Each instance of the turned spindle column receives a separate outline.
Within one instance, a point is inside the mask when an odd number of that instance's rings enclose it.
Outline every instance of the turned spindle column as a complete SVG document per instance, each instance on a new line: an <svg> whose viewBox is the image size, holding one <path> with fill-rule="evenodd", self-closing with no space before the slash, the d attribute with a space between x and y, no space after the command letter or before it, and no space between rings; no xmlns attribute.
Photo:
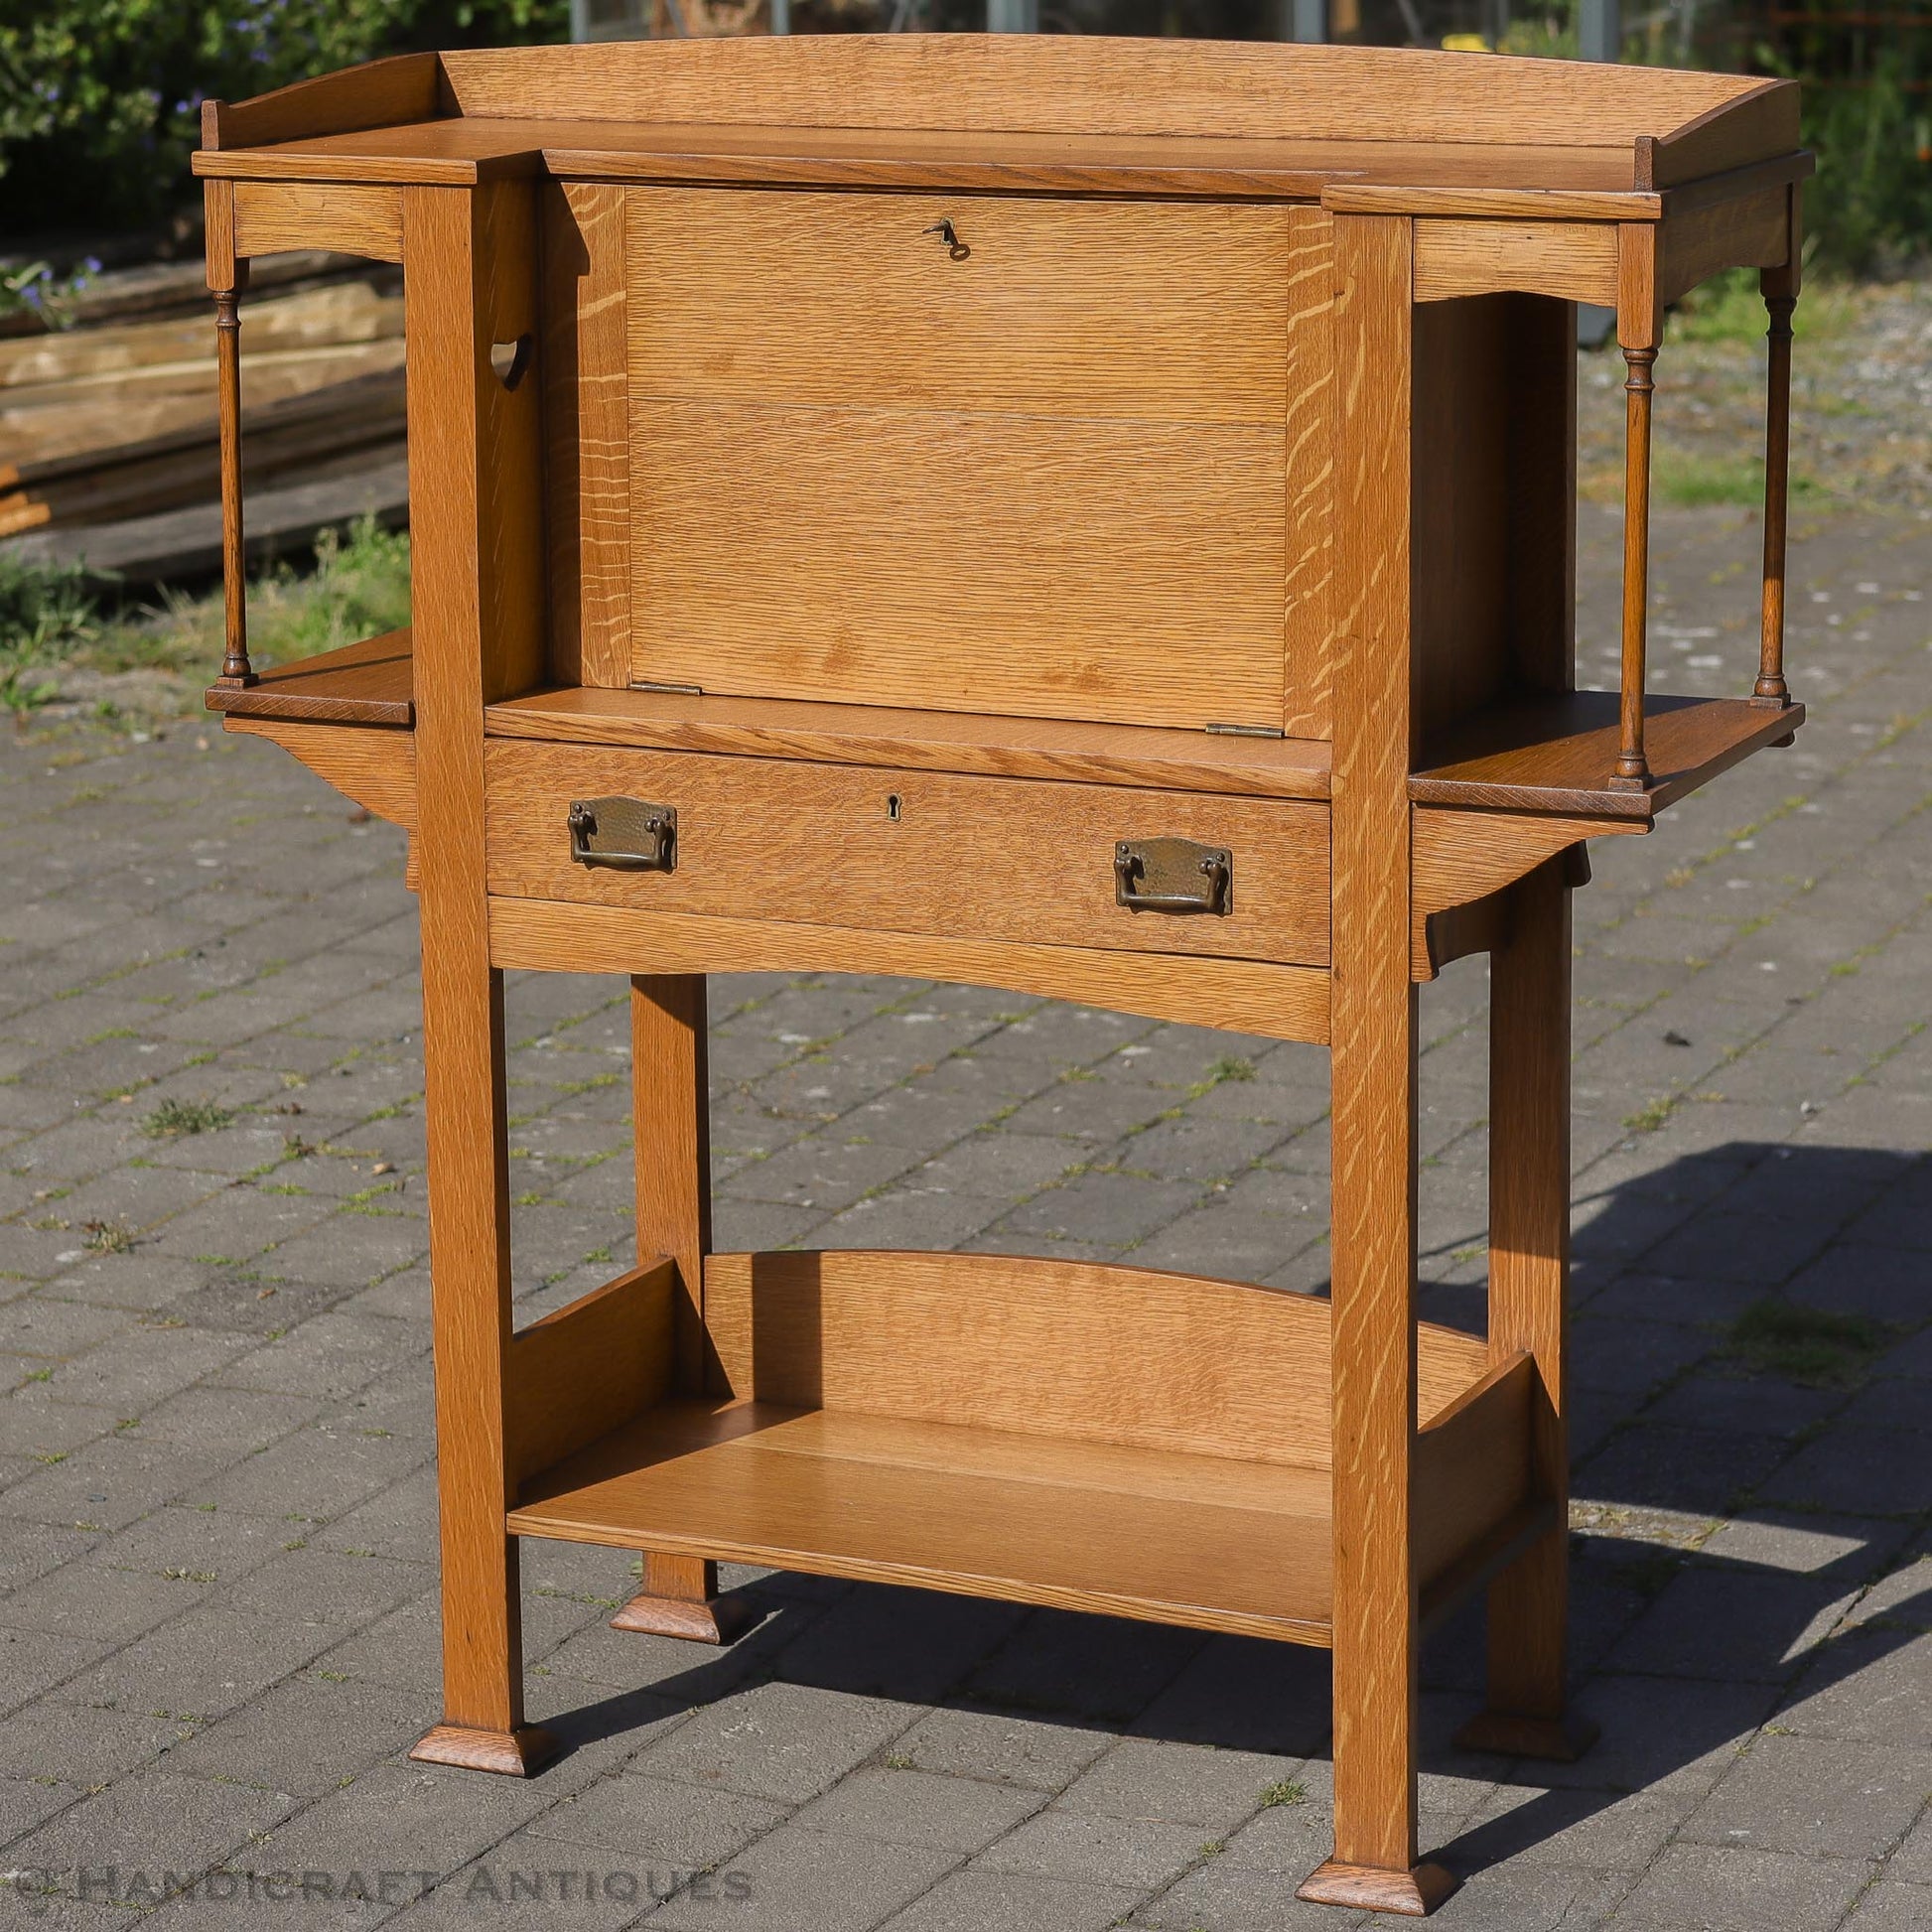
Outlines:
<svg viewBox="0 0 1932 1932"><path fill-rule="evenodd" d="M1781 707L1790 701L1783 669L1783 638L1785 606L1790 371L1794 294L1765 293L1769 317L1766 415L1766 453L1760 663L1752 698L1759 703Z"/></svg>
<svg viewBox="0 0 1932 1932"><path fill-rule="evenodd" d="M217 345L217 390L220 480L223 535L224 619L224 654L219 680L223 685L248 686L257 682L247 651L242 483L240 442L239 296L246 284L246 262L235 262L233 286L214 291Z"/></svg>
<svg viewBox="0 0 1932 1932"><path fill-rule="evenodd" d="M1619 789L1643 790L1651 780L1644 748L1644 696L1646 647L1648 539L1653 380L1651 372L1658 351L1655 346L1622 348L1628 371L1626 382L1626 467L1619 751L1611 783Z"/></svg>

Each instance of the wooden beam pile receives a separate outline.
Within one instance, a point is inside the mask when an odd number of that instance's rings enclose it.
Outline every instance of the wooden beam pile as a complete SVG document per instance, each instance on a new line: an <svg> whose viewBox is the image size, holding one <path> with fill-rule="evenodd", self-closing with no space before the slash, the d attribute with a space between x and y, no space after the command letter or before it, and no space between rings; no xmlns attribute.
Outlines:
<svg viewBox="0 0 1932 1932"><path fill-rule="evenodd" d="M145 581L201 571L219 517L213 328L205 288L188 286L197 264L136 271L96 283L70 330L0 340L0 546L22 560L88 563ZM284 537L288 548L308 540L316 526L371 511L392 524L406 517L402 304L395 272L322 255L276 258L243 309L244 465L248 489L302 505Z"/></svg>

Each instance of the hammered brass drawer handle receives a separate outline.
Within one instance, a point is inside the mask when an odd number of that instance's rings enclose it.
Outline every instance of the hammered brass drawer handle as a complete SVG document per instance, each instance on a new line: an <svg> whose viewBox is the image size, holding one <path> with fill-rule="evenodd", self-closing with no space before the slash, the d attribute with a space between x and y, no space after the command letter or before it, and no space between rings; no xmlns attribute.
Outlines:
<svg viewBox="0 0 1932 1932"><path fill-rule="evenodd" d="M622 796L609 796L571 802L567 816L572 861L587 867L633 871L673 872L676 866L676 808Z"/></svg>
<svg viewBox="0 0 1932 1932"><path fill-rule="evenodd" d="M1135 910L1225 915L1232 911L1232 854L1228 848L1213 848L1182 838L1117 842L1114 863L1116 904Z"/></svg>

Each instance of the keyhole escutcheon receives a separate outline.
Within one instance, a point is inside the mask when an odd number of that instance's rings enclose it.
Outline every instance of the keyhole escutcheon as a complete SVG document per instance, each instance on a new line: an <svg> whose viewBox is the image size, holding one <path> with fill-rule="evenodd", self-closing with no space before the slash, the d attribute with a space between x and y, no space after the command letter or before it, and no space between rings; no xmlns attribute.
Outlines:
<svg viewBox="0 0 1932 1932"><path fill-rule="evenodd" d="M963 261L970 255L971 249L959 236L950 218L943 218L921 232L937 235L947 248L950 258L955 261Z"/></svg>

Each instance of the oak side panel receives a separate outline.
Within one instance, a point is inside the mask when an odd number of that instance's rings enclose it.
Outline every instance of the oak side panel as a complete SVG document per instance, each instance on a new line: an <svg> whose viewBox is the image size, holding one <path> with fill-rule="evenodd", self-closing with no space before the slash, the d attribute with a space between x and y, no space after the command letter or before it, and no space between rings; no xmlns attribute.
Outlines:
<svg viewBox="0 0 1932 1932"><path fill-rule="evenodd" d="M830 1251L713 1255L706 1268L706 1311L726 1392L738 1398L1304 1466L1328 1466L1329 1311L1322 1301L1198 1277L1124 1267L984 1254ZM1430 1328L1422 1402L1431 1415L1455 1402L1487 1370L1481 1344L1447 1329Z"/></svg>
<svg viewBox="0 0 1932 1932"><path fill-rule="evenodd" d="M672 1265L655 1257L512 1335L507 1351L505 1401L511 1469L516 1482L525 1480L662 1400L671 1389L676 1285Z"/></svg>
<svg viewBox="0 0 1932 1932"><path fill-rule="evenodd" d="M1500 291L1524 291L1612 306L1616 299L1618 256L1616 227L1611 224L1435 218L1417 221L1416 301L1431 302Z"/></svg>
<svg viewBox="0 0 1932 1932"><path fill-rule="evenodd" d="M329 249L381 261L400 262L402 249L400 191L394 187L331 183L242 181L233 185L235 246L238 253L249 256L301 249Z"/></svg>
<svg viewBox="0 0 1932 1932"><path fill-rule="evenodd" d="M638 1255L670 1256L676 1268L675 1348L679 1386L694 1393L704 1386L704 1259L712 1246L706 978L701 974L638 974L629 980L635 1230Z"/></svg>
<svg viewBox="0 0 1932 1932"><path fill-rule="evenodd" d="M1290 208L1288 351L1286 410L1287 512L1284 734L1289 738L1323 740L1330 736L1333 643L1335 380L1333 321L1335 294L1333 217L1315 207Z"/></svg>
<svg viewBox="0 0 1932 1932"><path fill-rule="evenodd" d="M1406 1874L1417 1857L1418 1590L1413 1544L1413 1457L1416 1423L1416 1004L1410 978L1407 775L1413 751L1410 688L1410 325L1440 311L1411 309L1412 226L1401 217L1336 217L1338 378L1349 401L1339 453L1337 538L1341 651L1336 680L1332 789L1334 875L1332 1282L1333 1319L1335 1860Z"/></svg>
<svg viewBox="0 0 1932 1932"><path fill-rule="evenodd" d="M1508 673L1506 618L1512 574L1521 562L1510 543L1508 407L1513 344L1509 324L1516 298L1493 294L1418 307L1413 323L1413 593L1409 602L1415 648L1411 724L1419 737L1491 704L1504 688Z"/></svg>
<svg viewBox="0 0 1932 1932"><path fill-rule="evenodd" d="M542 376L549 610L548 651L551 675L559 684L621 689L630 678L630 519L624 190L607 184L546 182L540 190Z"/></svg>
<svg viewBox="0 0 1932 1932"><path fill-rule="evenodd" d="M1530 691L1564 691L1575 685L1577 388L1576 311L1572 302L1531 295L1514 295L1504 299L1509 345L1507 399L1509 560L1506 613L1510 683Z"/></svg>
<svg viewBox="0 0 1932 1932"><path fill-rule="evenodd" d="M1724 202L1667 216L1661 227L1657 299L1667 305L1713 275L1728 267L1778 268L1788 260L1791 246L1790 188L1778 185L1741 200Z"/></svg>
<svg viewBox="0 0 1932 1932"><path fill-rule="evenodd" d="M653 400L632 395L633 677L727 693L1196 727L1214 723L1277 726L1283 707L1284 444L1281 427Z"/></svg>

